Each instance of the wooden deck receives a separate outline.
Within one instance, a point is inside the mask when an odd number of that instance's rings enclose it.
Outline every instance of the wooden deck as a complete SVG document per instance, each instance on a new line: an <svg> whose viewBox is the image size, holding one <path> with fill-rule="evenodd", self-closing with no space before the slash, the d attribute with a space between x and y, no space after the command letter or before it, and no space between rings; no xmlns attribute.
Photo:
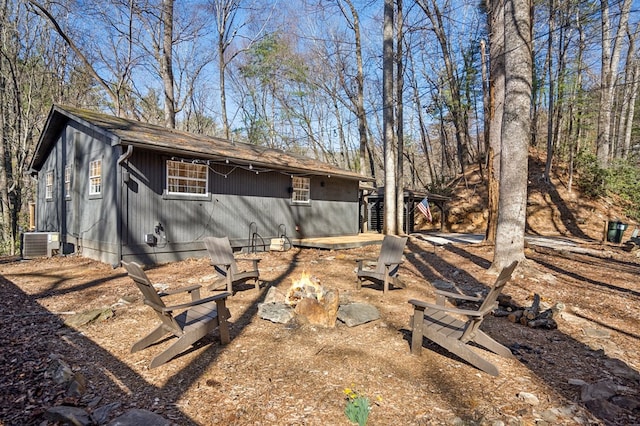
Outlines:
<svg viewBox="0 0 640 426"><path fill-rule="evenodd" d="M357 248L368 245L381 244L384 237L384 235L380 233L375 233L362 233L357 235L349 236L325 237L300 239L290 238L292 245L297 247L327 249L334 250Z"/></svg>

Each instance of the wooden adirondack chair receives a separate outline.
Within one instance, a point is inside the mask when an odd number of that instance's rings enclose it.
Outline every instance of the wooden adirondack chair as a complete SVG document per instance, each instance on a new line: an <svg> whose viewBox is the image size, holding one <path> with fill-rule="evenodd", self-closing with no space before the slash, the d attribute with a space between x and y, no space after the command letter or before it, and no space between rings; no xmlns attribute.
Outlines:
<svg viewBox="0 0 640 426"><path fill-rule="evenodd" d="M233 294L233 284L242 283L250 280L254 280L256 290L259 290L260 286L258 263L260 259L235 259L233 253L228 237L205 237L203 240L211 260L211 264L219 275L225 280L227 292ZM241 261L248 261L252 262L252 268L241 272L237 267L236 260Z"/></svg>
<svg viewBox="0 0 640 426"><path fill-rule="evenodd" d="M160 293L156 290L141 267L135 262L122 262L123 265L144 296L144 303L154 309L161 321L157 327L146 336L133 345L131 349L132 353L145 349L162 339L169 333L179 338L171 346L153 358L149 368L155 368L165 363L185 350L218 327L221 343L226 345L230 341L228 321L230 313L226 306L226 299L231 295L227 292L202 299L199 292L201 286L197 285ZM162 297L187 292L191 294L191 302L170 306L165 305ZM176 315L175 311L182 311Z"/></svg>
<svg viewBox="0 0 640 426"><path fill-rule="evenodd" d="M356 289L360 289L363 281L368 280L383 285L383 294L386 294L389 289L389 283L396 287L404 287L398 279L398 271L399 267L402 262L403 251L408 237L402 237L390 235L385 235L377 261L375 270L367 270L363 268L363 264L366 259L356 259L358 266L356 282Z"/></svg>
<svg viewBox="0 0 640 426"><path fill-rule="evenodd" d="M427 303L414 299L408 301L414 306L414 313L410 320L410 324L412 331L411 352L417 355L421 353L424 337L430 340L490 375L499 376L498 368L471 349L471 343L474 343L504 357L513 358L511 351L490 337L479 328L485 316L491 313L497 306L497 299L518 264L514 262L502 270L492 288L484 299L440 291L436 291L437 296L436 304ZM458 299L483 302L477 311L443 306L446 298ZM448 314L456 314L467 317L467 321L462 321Z"/></svg>

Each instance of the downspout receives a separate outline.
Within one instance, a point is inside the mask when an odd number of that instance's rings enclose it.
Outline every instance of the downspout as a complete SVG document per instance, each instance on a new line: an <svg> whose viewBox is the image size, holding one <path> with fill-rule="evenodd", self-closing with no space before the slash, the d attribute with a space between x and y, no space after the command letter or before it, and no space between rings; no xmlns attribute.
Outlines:
<svg viewBox="0 0 640 426"><path fill-rule="evenodd" d="M129 180L129 173L125 169L123 172L123 163L131 157L133 153L133 145L128 145L127 150L118 158L117 163L119 167L117 169L117 179L119 183L117 187L117 200L116 200L118 216L117 229L117 257L119 260L117 265L112 265L116 267L120 266L119 263L122 259L122 240L124 215L129 213L123 211L123 192ZM128 208L128 202L127 204L127 210Z"/></svg>

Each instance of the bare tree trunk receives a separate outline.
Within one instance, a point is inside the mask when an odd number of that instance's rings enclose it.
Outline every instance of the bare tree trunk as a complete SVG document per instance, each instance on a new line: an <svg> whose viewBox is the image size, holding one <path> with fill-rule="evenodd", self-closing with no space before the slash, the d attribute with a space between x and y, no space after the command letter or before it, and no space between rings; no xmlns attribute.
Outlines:
<svg viewBox="0 0 640 426"><path fill-rule="evenodd" d="M11 242L10 223L10 211L7 174L8 173L7 166L10 165L10 158L7 146L10 139L4 135L6 126L4 119L7 113L5 110L7 104L4 94L4 90L0 90L0 220L0 243ZM0 87L4 87L5 85L2 67L3 62L0 58Z"/></svg>
<svg viewBox="0 0 640 426"><path fill-rule="evenodd" d="M597 159L600 167L607 167L609 162L611 147L611 134L612 118L611 114L615 95L615 81L622 45L622 38L626 32L631 4L631 0L623 0L620 10L619 23L612 47L612 32L608 0L601 0L601 7L602 31L602 62L600 95L601 93L598 121L597 148Z"/></svg>
<svg viewBox="0 0 640 426"><path fill-rule="evenodd" d="M489 79L487 65L486 48L486 44L485 40L481 40L480 43L481 67L481 73L483 97L483 121L484 130L483 134L484 142L484 153L488 156L489 147L490 113L490 104ZM486 163L488 157L484 158Z"/></svg>
<svg viewBox="0 0 640 426"><path fill-rule="evenodd" d="M404 78L403 49L403 19L402 0L396 0L397 8L397 14L396 25L397 29L396 52L396 74L395 78L396 86L396 102L397 152L396 156L397 160L396 181L396 204L397 208L396 215L396 229L402 234L404 224L407 233L409 233L410 223L405 223L404 212L404 170L403 163L404 157L403 153L404 149L404 127L403 104Z"/></svg>
<svg viewBox="0 0 640 426"><path fill-rule="evenodd" d="M490 38L490 70L489 93L489 122L487 160L488 208L488 220L485 238L488 243L494 244L496 236L498 217L500 162L502 139L502 123L504 107L505 89L505 60L504 3L499 0L487 0L487 8L489 12Z"/></svg>
<svg viewBox="0 0 640 426"><path fill-rule="evenodd" d="M442 52L442 57L444 64L446 75L446 83L450 92L450 102L449 109L452 116L455 129L457 155L460 165L460 171L464 176L466 169L466 164L468 160L468 150L467 141L469 138L467 126L465 122L466 113L465 108L462 103L460 83L449 46L450 42L445 31L442 12L435 0L429 0L429 4L424 0L415 2L425 13L432 25L432 29L435 34Z"/></svg>
<svg viewBox="0 0 640 426"><path fill-rule="evenodd" d="M616 158L626 158L630 147L631 130L634 112L634 105L638 86L637 77L638 54L635 49L635 44L640 25L638 24L635 31L628 33L629 44L624 73L624 84L622 90L621 103L618 126L618 135L615 147L615 154Z"/></svg>
<svg viewBox="0 0 640 426"><path fill-rule="evenodd" d="M9 37L4 34L7 29L7 3L3 1L0 5L0 39L3 43L0 47L0 146L0 250L3 243L10 241L10 214L7 179L7 164L11 165L8 150L8 146L10 139L5 133L6 129L5 117L8 115L8 104L5 87L8 85L5 78L5 59L8 55L4 51L4 40Z"/></svg>
<svg viewBox="0 0 640 426"><path fill-rule="evenodd" d="M579 101L582 97L582 67L578 66L571 102L569 109L570 129L575 127L575 136L569 131L569 147L570 151L568 187L570 193L572 189L574 171L574 160L580 146L581 130L581 114L582 108ZM578 50L576 63L581 65L585 46L585 33L579 13L576 17L576 25L579 36ZM574 114L574 108L576 111Z"/></svg>
<svg viewBox="0 0 640 426"><path fill-rule="evenodd" d="M546 161L544 173L544 179L548 184L550 181L550 174L552 162L554 143L553 134L554 105L555 89L554 85L555 77L553 74L553 35L555 31L555 15L556 13L554 0L549 0L549 20L548 43L548 58L547 62L549 83L548 94L547 140L546 149Z"/></svg>
<svg viewBox="0 0 640 426"><path fill-rule="evenodd" d="M640 59L636 57L633 62L632 69L626 72L629 73L633 76L631 83L631 94L629 99L626 120L626 126L624 134L624 138L622 152L622 158L627 159L630 152L631 144L631 138L633 126L633 121L635 113L635 105L640 83Z"/></svg>
<svg viewBox="0 0 640 426"><path fill-rule="evenodd" d="M169 128L175 128L175 118L176 114L175 109L174 83L172 51L173 47L173 16L174 0L163 0L162 6L163 39L161 65L161 72L164 90L164 110L165 126Z"/></svg>
<svg viewBox="0 0 640 426"><path fill-rule="evenodd" d="M407 56L409 60L410 70L411 70L410 75L411 77L409 81L411 85L418 123L420 136L421 145L422 145L430 179L429 182L433 183L437 180L433 169L431 157L431 143L428 131L425 122L423 108L417 80L415 76L415 67L411 51L407 51Z"/></svg>
<svg viewBox="0 0 640 426"><path fill-rule="evenodd" d="M214 0L211 4L215 17L217 32L218 73L219 77L220 97L223 132L226 139L230 139L230 127L228 119L226 96L226 68L230 58L227 58L227 50L235 34L232 32L231 25L234 20L240 5L238 0Z"/></svg>
<svg viewBox="0 0 640 426"><path fill-rule="evenodd" d="M504 114L502 129L502 142L498 223L492 269L499 270L512 262L524 259L524 239L526 220L527 185L528 177L528 148L530 143L532 75L531 34L531 8L530 0L506 0L505 5L504 17L505 27L505 80L506 84Z"/></svg>
<svg viewBox="0 0 640 426"><path fill-rule="evenodd" d="M48 9L34 0L28 0L30 4L36 8L37 13L42 16L51 23L55 30L76 55L87 71L105 91L108 95L113 103L116 111L116 115L121 116L125 116L126 112L124 111L119 93L114 90L111 84L102 78L97 72L91 63L75 43L63 30L55 18Z"/></svg>
<svg viewBox="0 0 640 426"><path fill-rule="evenodd" d="M230 129L227 112L226 97L226 64L224 56L225 50L224 41L220 35L218 42L218 71L219 77L220 99L220 111L222 115L222 123L224 136L228 141L230 138Z"/></svg>
<svg viewBox="0 0 640 426"><path fill-rule="evenodd" d="M383 105L384 149L385 187L384 210L384 234L394 235L398 234L396 223L397 212L396 195L396 163L397 165L394 137L393 69L395 61L394 55L393 42L394 0L385 0L384 5L383 57Z"/></svg>
<svg viewBox="0 0 640 426"><path fill-rule="evenodd" d="M355 46L355 53L357 66L356 85L356 92L354 102L355 112L358 122L359 146L359 158L360 172L363 176L367 175L366 159L367 139L367 130L368 126L364 104L364 71L362 55L362 47L360 26L359 15L351 0L344 0L349 8L351 16L353 20L351 26L354 32ZM342 14L346 17L345 10ZM373 174L373 169L370 173Z"/></svg>

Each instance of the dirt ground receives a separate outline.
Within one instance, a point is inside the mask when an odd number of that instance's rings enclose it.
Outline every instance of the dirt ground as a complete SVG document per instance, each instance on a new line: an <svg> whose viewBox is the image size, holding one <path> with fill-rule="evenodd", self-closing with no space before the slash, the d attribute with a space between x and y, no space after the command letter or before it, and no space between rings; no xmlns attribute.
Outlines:
<svg viewBox="0 0 640 426"><path fill-rule="evenodd" d="M483 352L500 369L500 377L492 377L429 344L420 356L410 355L408 321L411 311L408 299L432 300L435 280L452 281L460 291L471 294L482 290L496 278L486 272L491 262L491 249L481 245L453 244L437 247L413 236L406 247L406 261L400 273L408 288L391 290L385 297L380 289L368 286L354 290L356 257L376 257L378 246L340 251L304 249L258 254L264 286L259 293L250 285L241 288L227 303L232 314L231 343L222 347L215 334L187 353L152 371L147 364L169 341L131 355L128 348L157 322L122 268L114 269L107 265L78 257L6 262L1 264L3 342L0 416L4 425L42 424L41 410L60 403L90 408L119 400L123 404L113 415L133 407L150 409L180 424L217 425L329 425L350 424L344 414L344 388L355 388L371 400L370 425L425 424L474 424L535 424L550 413L564 412L549 424L596 424L600 421L580 401L580 388L569 383L570 378L592 383L611 376L607 364L616 359L637 372L640 368L638 349L640 314L640 259L616 246L585 242L584 246L602 253L585 255L533 247L527 249L527 260L504 291L525 306L533 293L539 293L547 304L564 303L566 310L558 319L558 330L531 329L498 317L487 318L483 329L516 352L516 359L510 360ZM257 306L271 285L285 290L303 271L311 272L326 287L339 290L342 304L355 301L370 303L379 309L382 319L352 328L338 322L336 328L301 327L272 323L257 317ZM207 261L193 259L149 269L151 279L174 288L195 283L208 284L212 273ZM59 355L87 379L87 392L80 398L65 397L64 390L43 378L52 353ZM74 329L63 325L64 319L74 312L111 306L116 315L108 320ZM522 391L537 396L539 404L531 405L517 396ZM638 392L638 382L617 378L619 384ZM638 423L638 410L615 421ZM589 327L604 332L596 337L585 332Z"/></svg>
<svg viewBox="0 0 640 426"><path fill-rule="evenodd" d="M0 423L6 425L47 425L42 414L46 408L60 404L79 406L90 412L115 401L122 404L111 413L111 418L131 408L149 409L181 425L347 425L344 388L356 389L371 401L369 425L469 425L640 424L638 406L603 415L601 409L582 402L579 380L592 384L605 379L615 381L621 393L632 401L639 401L640 341L640 258L617 245L599 242L604 220L618 214L607 201L584 201L566 191L558 180L554 188L530 187L527 227L530 234L571 237L583 252L529 245L526 250L527 261L520 265L504 292L525 307L536 292L547 306L564 304L555 330L532 329L500 317L487 317L482 329L512 350L516 359L506 359L478 349L501 373L493 378L426 341L421 356L410 354L409 299L432 301L435 287L445 281L461 292L471 294L485 290L496 278L488 272L493 256L491 246L458 243L436 246L416 235L409 238L400 274L407 287L384 293L371 285L355 291L355 258L376 258L379 246L337 251L302 249L249 255L261 258L260 269L264 283L259 293L249 284L227 300L231 315L231 343L221 347L215 333L187 352L155 370L148 369L149 361L171 342L167 341L132 355L128 349L158 322L123 269L78 257L58 257L32 260L0 259L0 334L3 344L0 354ZM309 272L328 288L338 290L341 303L364 302L376 306L381 319L351 328L340 322L333 328L276 324L258 317L257 308L271 286L284 291L304 272ZM191 259L150 268L147 273L154 282L166 283L171 289L198 283L206 288L214 273L205 259ZM452 204L449 226L453 231L478 232L483 226L481 209L473 207L483 188L471 178L456 192L462 202ZM54 384L46 373L54 358L61 358L86 379L86 391L79 397L67 396L63 385ZM75 328L63 324L72 314L95 308L110 308L115 316L101 322ZM523 397L528 393L536 397L538 402Z"/></svg>

